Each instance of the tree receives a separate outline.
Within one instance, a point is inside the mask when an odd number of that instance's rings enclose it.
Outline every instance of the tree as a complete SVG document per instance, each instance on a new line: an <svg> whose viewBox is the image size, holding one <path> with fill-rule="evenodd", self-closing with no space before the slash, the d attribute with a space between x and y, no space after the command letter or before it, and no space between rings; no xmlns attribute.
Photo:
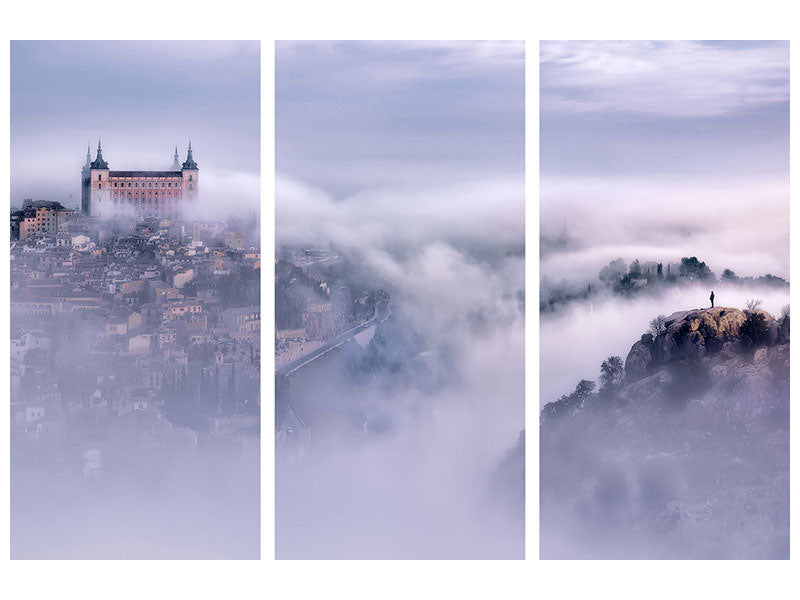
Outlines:
<svg viewBox="0 0 800 600"><path fill-rule="evenodd" d="M747 312L752 312L757 310L762 304L762 300L758 299L749 299L746 303L746 308Z"/></svg>
<svg viewBox="0 0 800 600"><path fill-rule="evenodd" d="M625 295L632 294L636 288L636 284L634 282L634 278L629 274L625 274L622 278L615 282L613 286L614 292L621 295Z"/></svg>
<svg viewBox="0 0 800 600"><path fill-rule="evenodd" d="M581 380L576 387L576 389L572 394L581 404L590 397L595 387L595 383L593 381L585 380Z"/></svg>
<svg viewBox="0 0 800 600"><path fill-rule="evenodd" d="M609 356L601 365L601 374L600 379L602 383L601 389L604 391L611 391L619 387L622 383L624 375L624 366L622 360L619 356Z"/></svg>
<svg viewBox="0 0 800 600"><path fill-rule="evenodd" d="M680 276L692 280L696 279L701 280L706 280L713 279L713 274L707 265L693 256L689 258L683 256L679 269Z"/></svg>
<svg viewBox="0 0 800 600"><path fill-rule="evenodd" d="M663 315L659 315L650 321L650 331L655 338L666 333L666 317Z"/></svg>
<svg viewBox="0 0 800 600"><path fill-rule="evenodd" d="M563 395L559 400L546 404L543 408L540 415L540 423L557 418L567 416L573 416L584 407L586 400L590 398L595 387L595 382L587 380L581 380L576 387L575 391L568 395Z"/></svg>
<svg viewBox="0 0 800 600"><path fill-rule="evenodd" d="M618 280L626 274L626 266L624 261L620 258L616 259L617 260L612 261L606 266L601 269L599 273L599 279L606 283L613 283Z"/></svg>
<svg viewBox="0 0 800 600"><path fill-rule="evenodd" d="M726 268L723 272L721 280L726 281L736 281L738 278L735 273L735 272L730 269Z"/></svg>

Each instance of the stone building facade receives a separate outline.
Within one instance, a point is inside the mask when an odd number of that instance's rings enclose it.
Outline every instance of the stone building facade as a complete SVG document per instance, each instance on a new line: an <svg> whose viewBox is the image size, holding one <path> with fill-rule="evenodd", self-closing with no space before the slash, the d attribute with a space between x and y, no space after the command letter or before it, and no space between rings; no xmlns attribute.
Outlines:
<svg viewBox="0 0 800 600"><path fill-rule="evenodd" d="M81 208L84 214L94 217L107 218L130 216L177 217L185 206L191 205L197 194L199 174L198 166L192 155L191 141L189 144L186 161L179 163L176 147L172 165L169 170L159 171L132 171L112 170L104 159L99 141L96 158L92 162L88 149L85 163L82 170L82 183Z"/></svg>
<svg viewBox="0 0 800 600"><path fill-rule="evenodd" d="M59 202L43 201L34 201L30 199L25 199L21 210L11 210L11 240L23 240L33 235L40 234L48 236L55 236L63 224L67 223L75 211L64 207Z"/></svg>

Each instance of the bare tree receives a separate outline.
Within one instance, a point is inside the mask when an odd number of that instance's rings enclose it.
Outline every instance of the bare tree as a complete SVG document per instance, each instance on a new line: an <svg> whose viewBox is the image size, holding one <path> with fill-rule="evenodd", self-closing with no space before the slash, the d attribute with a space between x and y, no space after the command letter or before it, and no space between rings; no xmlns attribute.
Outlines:
<svg viewBox="0 0 800 600"><path fill-rule="evenodd" d="M664 334L666 331L666 317L663 315L659 315L650 321L650 330L654 337L657 337Z"/></svg>
<svg viewBox="0 0 800 600"><path fill-rule="evenodd" d="M747 311L751 312L755 311L761 306L762 302L762 300L758 299L751 299L747 300L746 305Z"/></svg>

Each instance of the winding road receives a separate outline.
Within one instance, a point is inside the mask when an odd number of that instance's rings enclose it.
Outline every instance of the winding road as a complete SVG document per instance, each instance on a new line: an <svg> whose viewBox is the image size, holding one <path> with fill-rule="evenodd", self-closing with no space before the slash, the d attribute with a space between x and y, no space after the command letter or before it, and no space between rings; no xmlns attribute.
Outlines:
<svg viewBox="0 0 800 600"><path fill-rule="evenodd" d="M290 375L334 349L351 340L356 335L370 327L381 324L387 320L391 314L391 310L387 301L376 304L374 316L366 321L336 336L327 342L322 346L295 360L279 368L275 371L277 377L285 377Z"/></svg>

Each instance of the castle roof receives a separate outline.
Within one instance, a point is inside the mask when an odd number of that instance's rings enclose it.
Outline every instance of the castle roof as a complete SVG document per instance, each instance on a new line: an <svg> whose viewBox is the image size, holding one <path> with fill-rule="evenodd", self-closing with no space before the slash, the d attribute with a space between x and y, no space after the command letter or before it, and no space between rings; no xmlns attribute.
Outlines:
<svg viewBox="0 0 800 600"><path fill-rule="evenodd" d="M187 169L198 169L198 165L197 165L192 156L191 140L188 147L187 159L182 165L182 169L186 170Z"/></svg>
<svg viewBox="0 0 800 600"><path fill-rule="evenodd" d="M104 160L102 156L102 152L100 140L98 140L97 156L95 160L90 164L91 168L96 169L108 169L108 163Z"/></svg>
<svg viewBox="0 0 800 600"><path fill-rule="evenodd" d="M174 171L121 171L113 170L115 171L109 171L109 177L181 177L182 175L180 170Z"/></svg>

